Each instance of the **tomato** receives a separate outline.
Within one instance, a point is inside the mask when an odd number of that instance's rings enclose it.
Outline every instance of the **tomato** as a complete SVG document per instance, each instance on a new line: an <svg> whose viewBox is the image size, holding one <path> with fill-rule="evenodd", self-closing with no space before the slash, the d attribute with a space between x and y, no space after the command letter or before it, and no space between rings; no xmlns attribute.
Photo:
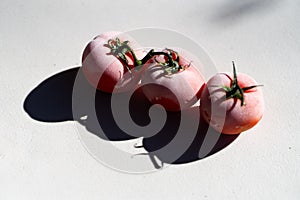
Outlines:
<svg viewBox="0 0 300 200"><path fill-rule="evenodd" d="M251 128L259 122L263 115L264 111L264 103L262 90L253 78L243 73L236 73L234 64L233 62L234 71L233 75L230 73L219 73L213 76L207 83L201 96L200 105L201 114L206 121L217 131L227 134L238 134Z"/></svg>
<svg viewBox="0 0 300 200"><path fill-rule="evenodd" d="M84 50L82 58L82 69L85 76L89 83L94 87L102 91L110 93L115 92L124 92L136 87L136 86L140 80L140 71L133 70L134 62L132 54L128 53L124 54L127 61L127 65L121 58L113 54L111 49L108 44L110 39L111 40L116 43L116 39L119 38L121 43L125 41L129 41L130 47L134 49L140 46L128 35L123 33L117 32L112 31L101 34L97 36L90 42L88 44ZM141 51L136 54L141 56Z"/></svg>
<svg viewBox="0 0 300 200"><path fill-rule="evenodd" d="M174 55L174 51L171 51L170 55L174 60L178 59L178 64L184 68L174 73L168 73L163 65L160 63L162 59L161 57L157 57L149 63L145 69L141 79L143 87L143 91L145 95L151 103L155 104L159 104L163 106L167 111L178 111L183 110L188 108L197 102L200 96L201 92L201 88L204 83L204 78L202 74L198 71L194 63L190 60L188 55L183 50L179 50L177 55Z"/></svg>

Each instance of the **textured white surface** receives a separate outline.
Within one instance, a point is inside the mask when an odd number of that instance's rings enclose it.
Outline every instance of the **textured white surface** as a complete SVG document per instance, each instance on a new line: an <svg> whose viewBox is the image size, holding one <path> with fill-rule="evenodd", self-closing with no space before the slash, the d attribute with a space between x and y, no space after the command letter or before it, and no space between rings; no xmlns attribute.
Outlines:
<svg viewBox="0 0 300 200"><path fill-rule="evenodd" d="M0 199L141 199L300 199L300 154L299 115L300 31L299 1L254 0L236 1L231 0L203 1L170 1L166 0L154 1L97 1L91 2L76 0L33 1L4 0L0 1L0 71L1 77L0 92L1 111L0 120ZM131 175L114 171L98 163L83 147L77 135L72 121L53 123L40 122L30 118L23 108L23 102L29 92L45 79L59 72L80 64L82 51L87 42L99 33L110 30L126 31L143 27L153 27L170 29L181 33L191 38L203 47L217 66L219 71L231 71L231 61L235 60L238 70L253 76L257 81L265 85L263 89L266 103L266 111L263 119L257 126L238 137L231 145L206 159L186 164L173 166L156 173L140 175Z"/></svg>

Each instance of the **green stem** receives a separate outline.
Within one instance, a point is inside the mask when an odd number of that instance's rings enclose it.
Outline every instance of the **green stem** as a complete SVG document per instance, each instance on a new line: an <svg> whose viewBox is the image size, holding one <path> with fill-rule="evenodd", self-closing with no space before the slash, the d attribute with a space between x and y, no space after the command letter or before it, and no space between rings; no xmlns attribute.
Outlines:
<svg viewBox="0 0 300 200"><path fill-rule="evenodd" d="M142 60L139 61L141 61L141 65L145 64L146 62L155 56L162 55L167 57L168 59L168 63L169 67L171 67L175 66L174 61L171 56L171 55L166 52L155 52L154 49L151 49Z"/></svg>
<svg viewBox="0 0 300 200"><path fill-rule="evenodd" d="M134 61L134 67L138 66L142 64L141 61L142 60L139 60L131 47L127 44L123 45L123 47L129 50L127 51L130 52L133 57Z"/></svg>
<svg viewBox="0 0 300 200"><path fill-rule="evenodd" d="M161 51L155 52L152 48L140 61L137 57L133 49L128 45L129 41L127 41L121 42L118 37L115 40L111 39L108 41L108 45L111 50L111 53L123 60L123 61L126 65L127 68L129 68L128 63L128 61L125 55L129 52L132 56L134 61L134 66L133 68L138 71L142 68L142 66L155 56L162 55L167 57L167 62L165 63L161 63L161 64L166 67L164 69L169 73L173 73L177 72L182 69L184 69L184 67L180 66L178 62L179 62L179 58L178 55L176 60L173 60L172 55L173 52L174 54L174 51L170 49L165 49L169 52L165 52ZM129 72L131 72L130 69Z"/></svg>
<svg viewBox="0 0 300 200"><path fill-rule="evenodd" d="M254 88L257 87L264 86L262 85L254 85L241 88L238 82L237 76L236 69L234 62L232 60L233 66L233 81L232 79L231 87L225 86L220 86L225 90L226 94L226 99L234 98L242 100L241 101L241 106L243 106L245 105L245 101L244 92Z"/></svg>

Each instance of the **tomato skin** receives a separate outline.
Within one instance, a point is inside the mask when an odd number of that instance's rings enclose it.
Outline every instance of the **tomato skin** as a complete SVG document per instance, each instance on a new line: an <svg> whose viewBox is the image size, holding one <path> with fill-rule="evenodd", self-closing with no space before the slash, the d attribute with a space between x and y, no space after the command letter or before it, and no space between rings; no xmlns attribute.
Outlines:
<svg viewBox="0 0 300 200"><path fill-rule="evenodd" d="M202 90L201 88L205 81L203 76L194 65L186 56L179 53L179 65L186 66L191 65L185 69L174 74L168 75L166 73L162 66L155 62L153 62L147 66L142 77L143 92L149 101L153 104L160 104L168 111L174 111L174 112L187 109L193 105L197 102L200 96Z"/></svg>
<svg viewBox="0 0 300 200"><path fill-rule="evenodd" d="M124 92L135 88L140 80L140 73L134 70L131 70L132 74L129 73L124 63L115 56L110 53L111 51L107 44L109 39L115 39L117 36L122 41L128 40L133 48L137 48L138 44L129 36L123 33L119 32L112 31L101 34L97 36L91 41L87 45L84 50L82 57L82 66L83 72L86 78L91 85L96 88L104 92L110 93L115 92ZM132 56L128 54L127 57L129 68L133 69L133 60ZM136 54L140 56L140 53Z"/></svg>
<svg viewBox="0 0 300 200"><path fill-rule="evenodd" d="M238 134L251 128L258 123L261 119L263 115L264 111L264 101L262 91L260 87L253 88L244 92L245 105L241 106L241 100L235 98L227 99L227 101L225 97L226 93L220 86L226 86L230 87L233 79L232 75L229 73L218 73L209 80L205 86L203 92L201 96L200 104L200 108L201 114L207 123L216 130L222 133L229 134ZM256 81L248 75L242 73L238 73L237 76L238 83L241 88L254 85L257 85Z"/></svg>

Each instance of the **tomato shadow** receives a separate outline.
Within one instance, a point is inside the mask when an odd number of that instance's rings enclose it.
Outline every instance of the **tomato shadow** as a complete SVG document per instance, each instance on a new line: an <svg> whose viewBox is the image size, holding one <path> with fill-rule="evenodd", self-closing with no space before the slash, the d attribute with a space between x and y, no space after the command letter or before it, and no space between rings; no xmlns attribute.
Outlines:
<svg viewBox="0 0 300 200"><path fill-rule="evenodd" d="M189 109L191 110L183 111L186 113L169 113L168 117L169 121L167 121L166 126L157 134L152 137L144 138L143 143L143 147L147 150L149 155L155 156L164 163L173 164L182 164L200 160L210 156L220 151L225 148L233 142L240 134L232 135L222 134L216 131L212 128L205 121L200 114L199 106ZM174 126L174 122L176 125L180 120L180 115L184 116L186 121L190 121L185 128L184 126L184 134L178 137L178 126ZM196 119L199 124L198 128L195 135L191 134L191 130L189 129L188 124L196 122ZM186 137L193 137L193 138L189 145L186 147L187 142L180 142L183 141L187 141ZM172 142L176 136L178 142L172 143ZM169 147L165 150L163 148L167 146ZM197 111L199 115L194 115ZM200 122L198 121L200 116Z"/></svg>
<svg viewBox="0 0 300 200"><path fill-rule="evenodd" d="M110 108L111 96L112 95L98 91L91 87L84 77L80 67L76 67L56 74L44 80L28 94L24 101L23 106L26 113L33 119L39 121L52 123L68 121L76 121L85 126L86 130L105 140L115 141L128 140L136 137L127 134L119 128L115 122ZM93 99L95 103L93 108L90 104L90 99ZM74 90L76 90L76 95L74 95ZM80 87L74 87L75 84ZM100 125L102 129L99 129L99 123ZM75 106L73 102L77 103Z"/></svg>
<svg viewBox="0 0 300 200"><path fill-rule="evenodd" d="M47 122L60 122L64 121L73 120L72 109L72 92L74 84L75 79L78 72L79 66L59 73L52 76L43 81L29 93L25 99L23 106L24 110L28 113L30 117L38 121Z"/></svg>
<svg viewBox="0 0 300 200"><path fill-rule="evenodd" d="M139 137L143 137L142 144L144 148L150 156L155 156L164 163L177 164L187 163L199 160L218 152L226 147L236 139L239 135L229 135L221 134L211 129L207 123L200 117L200 124L199 121L199 107L195 107L183 112L166 112L166 120L161 130L156 134L152 136L147 133L137 133L130 135L121 129L116 122L112 110L112 95L94 89L86 80L79 66L56 74L44 80L27 95L24 101L23 107L25 111L32 119L43 122L54 123L68 121L77 121L90 133L95 135L104 140L113 141L121 141L134 139ZM152 106L143 93L140 87L131 96L129 102L129 113L131 118L134 123L140 126L146 126L152 122L149 116L149 110ZM128 107L128 105L123 106L122 104L128 97L129 93L121 93L114 96L117 100L119 107ZM183 118L188 122L184 128L183 134L179 136L177 134ZM189 124L197 124L196 129L190 129ZM173 144L174 138L179 142ZM190 140L187 144L179 141L186 141Z"/></svg>

